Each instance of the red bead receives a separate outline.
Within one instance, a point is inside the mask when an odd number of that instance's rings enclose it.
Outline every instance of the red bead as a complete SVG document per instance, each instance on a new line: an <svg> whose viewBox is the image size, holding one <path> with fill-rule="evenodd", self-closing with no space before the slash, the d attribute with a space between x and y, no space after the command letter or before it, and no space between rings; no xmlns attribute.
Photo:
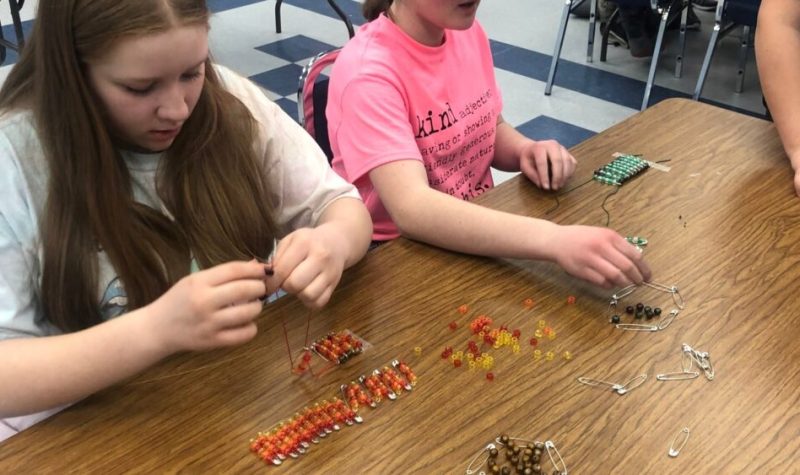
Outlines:
<svg viewBox="0 0 800 475"><path fill-rule="evenodd" d="M534 301L532 298L528 298L523 301L523 305L527 308L531 308L533 307L535 302Z"/></svg>
<svg viewBox="0 0 800 475"><path fill-rule="evenodd" d="M574 304L576 300L575 296L568 296L567 301L568 304Z"/></svg>
<svg viewBox="0 0 800 475"><path fill-rule="evenodd" d="M462 314L466 314L468 311L468 306L464 304L458 307L458 312Z"/></svg>
<svg viewBox="0 0 800 475"><path fill-rule="evenodd" d="M449 328L452 330L456 330L458 327L458 325L456 321L452 321L451 323L450 321Z"/></svg>
<svg viewBox="0 0 800 475"><path fill-rule="evenodd" d="M462 365L462 360L460 359L457 359L453 360L454 367L458 368L459 367Z"/></svg>
<svg viewBox="0 0 800 475"><path fill-rule="evenodd" d="M493 381L494 377L494 374L492 372L488 372L486 375L486 379L490 381Z"/></svg>
<svg viewBox="0 0 800 475"><path fill-rule="evenodd" d="M515 338L519 338L521 335L521 331L519 329L515 329L512 334L513 337Z"/></svg>
<svg viewBox="0 0 800 475"><path fill-rule="evenodd" d="M538 340L535 338L531 338L530 341L530 345L535 347L538 344Z"/></svg>

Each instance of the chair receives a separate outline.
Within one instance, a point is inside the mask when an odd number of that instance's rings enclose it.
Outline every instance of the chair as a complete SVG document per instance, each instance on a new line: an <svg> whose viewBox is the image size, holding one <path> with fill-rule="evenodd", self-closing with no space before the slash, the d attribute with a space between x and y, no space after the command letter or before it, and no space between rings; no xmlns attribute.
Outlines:
<svg viewBox="0 0 800 475"><path fill-rule="evenodd" d="M327 104L329 79L321 74L333 64L342 49L338 48L317 55L306 65L300 75L297 94L298 114L299 122L320 146L330 162L333 156L328 134L325 110Z"/></svg>
<svg viewBox="0 0 800 475"><path fill-rule="evenodd" d="M24 45L24 34L22 28L22 23L20 17L20 10L22 9L25 0L8 0L9 5L16 38L16 44L4 38L2 30L2 25L0 25L0 64L5 62L7 55L7 49L9 48L15 51L19 52Z"/></svg>
<svg viewBox="0 0 800 475"><path fill-rule="evenodd" d="M739 26L743 26L738 58L737 79L735 90L738 93L742 92L744 80L745 69L750 42L751 29L756 27L757 18L761 0L720 0L717 6L715 17L715 23L694 93L693 99L698 100L702 92L707 75L718 41Z"/></svg>
<svg viewBox="0 0 800 475"><path fill-rule="evenodd" d="M350 38L354 37L354 28L351 22L343 10L336 4L335 0L327 0L328 3L333 9L339 17L345 24ZM283 0L277 0L275 8L275 15L276 33L282 33L281 18L281 14L280 10L283 2Z"/></svg>
<svg viewBox="0 0 800 475"><path fill-rule="evenodd" d="M658 13L661 19L659 25L654 51L650 66L641 109L644 110L648 105L660 53L667 24L680 13L681 19L679 38L680 43L679 52L676 58L675 76L680 77L682 73L683 59L685 48L685 39L688 8L692 0L640 0L644 4L648 3L654 12ZM565 0L565 4L562 14L550 68L545 88L545 95L551 94L569 15L574 3L587 0ZM587 47L587 62L592 62L595 32L597 0L588 0L591 2L589 20L589 31ZM608 38L607 28L603 35L603 43L601 51L601 61L605 61Z"/></svg>

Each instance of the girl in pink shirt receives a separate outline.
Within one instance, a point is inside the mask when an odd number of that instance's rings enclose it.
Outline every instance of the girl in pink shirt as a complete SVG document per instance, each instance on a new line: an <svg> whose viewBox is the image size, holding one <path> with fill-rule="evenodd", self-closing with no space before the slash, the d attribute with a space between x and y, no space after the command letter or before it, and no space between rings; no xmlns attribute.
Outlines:
<svg viewBox="0 0 800 475"><path fill-rule="evenodd" d="M558 142L529 140L502 119L502 97L495 81L493 63L487 36L475 19L480 0L365 0L363 8L368 21L339 54L331 74L327 112L334 170L357 187L374 221L373 240L383 241L402 236L460 252L489 256L549 260L557 263L569 273L603 287L620 286L650 280L650 271L639 252L622 237L609 229L581 226L562 226L543 220L495 211L468 202L493 186L490 166L506 171L521 171L539 188L559 190L575 170L576 159Z"/></svg>

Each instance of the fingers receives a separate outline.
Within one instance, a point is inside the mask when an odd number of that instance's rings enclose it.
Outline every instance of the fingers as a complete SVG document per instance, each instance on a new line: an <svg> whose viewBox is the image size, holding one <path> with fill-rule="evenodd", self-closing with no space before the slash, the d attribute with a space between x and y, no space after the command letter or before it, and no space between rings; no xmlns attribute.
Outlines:
<svg viewBox="0 0 800 475"><path fill-rule="evenodd" d="M212 288L209 299L213 309L219 309L234 305L253 301L257 301L267 295L267 288L263 279L249 279L226 283Z"/></svg>
<svg viewBox="0 0 800 475"><path fill-rule="evenodd" d="M250 261L234 261L218 265L195 274L206 284L212 286L217 286L225 283L243 279L259 279L263 280L265 277L265 265L254 260Z"/></svg>
<svg viewBox="0 0 800 475"><path fill-rule="evenodd" d="M217 341L220 347L233 346L239 345L247 342L253 339L257 333L257 325L251 322L247 324L227 329L221 332L217 336Z"/></svg>
<svg viewBox="0 0 800 475"><path fill-rule="evenodd" d="M256 319L263 309L263 305L259 300L249 301L244 303L231 305L217 312L215 316L215 322L217 325L217 329L222 331L239 327L252 323Z"/></svg>
<svg viewBox="0 0 800 475"><path fill-rule="evenodd" d="M535 167L535 173L537 177L539 186L543 189L548 190L550 189L550 182L548 174L548 156L547 149L543 147L534 147L534 155L533 160Z"/></svg>
<svg viewBox="0 0 800 475"><path fill-rule="evenodd" d="M613 242L614 248L622 254L624 261L616 263L634 284L640 285L644 282L650 282L652 275L651 269L648 264L645 262L641 251L619 235Z"/></svg>

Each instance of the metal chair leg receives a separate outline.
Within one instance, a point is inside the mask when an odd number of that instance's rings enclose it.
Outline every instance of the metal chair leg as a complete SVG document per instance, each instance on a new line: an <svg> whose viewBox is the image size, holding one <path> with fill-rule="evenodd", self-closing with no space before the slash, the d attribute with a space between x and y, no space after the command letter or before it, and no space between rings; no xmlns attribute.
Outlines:
<svg viewBox="0 0 800 475"><path fill-rule="evenodd" d="M281 33L282 31L281 20L281 7L283 0L277 0L275 7L275 23L276 33Z"/></svg>
<svg viewBox="0 0 800 475"><path fill-rule="evenodd" d="M586 61L589 63L593 62L593 49L595 37L596 28L597 0L587 0L590 1L589 27L587 47L587 57Z"/></svg>
<svg viewBox="0 0 800 475"><path fill-rule="evenodd" d="M742 93L744 80L747 57L749 48L750 30L750 26L744 26L740 43L740 48L738 57L737 80L735 92Z"/></svg>
<svg viewBox="0 0 800 475"><path fill-rule="evenodd" d="M661 50L665 30L671 7L671 5L664 8L661 14L661 19L654 49L647 81L641 109L642 110L646 109L648 105L651 92L654 81L655 73L657 68L658 60Z"/></svg>
<svg viewBox="0 0 800 475"><path fill-rule="evenodd" d="M333 8L336 13L345 24L350 38L353 38L354 34L354 28L351 22L343 10L336 4L334 0L328 0L329 5Z"/></svg>
<svg viewBox="0 0 800 475"><path fill-rule="evenodd" d="M677 78L682 77L683 58L684 60L686 37L687 21L689 6L688 2L684 0L681 4L682 11L681 16L681 21L679 33L679 51L676 57L675 74L673 75Z"/></svg>
<svg viewBox="0 0 800 475"><path fill-rule="evenodd" d="M714 26L706 53L702 64L701 69L693 96L693 100L698 100L702 92L707 74L711 63L721 28L721 24L717 21Z"/></svg>
<svg viewBox="0 0 800 475"><path fill-rule="evenodd" d="M17 41L18 51L23 48L25 43L24 34L22 28L22 24L20 16L20 11L24 4L24 0L9 0L10 10L15 32L16 37Z"/></svg>
<svg viewBox="0 0 800 475"><path fill-rule="evenodd" d="M551 64L545 89L545 95L550 95L552 88L559 58L563 43L565 32L567 26L570 10L573 0L564 0L565 4L557 35L554 51L551 62Z"/></svg>
<svg viewBox="0 0 800 475"><path fill-rule="evenodd" d="M600 61L604 63L607 59L607 53L611 27L617 19L619 15L619 10L620 9L616 8L607 20L606 26L604 30L602 35L601 44Z"/></svg>

